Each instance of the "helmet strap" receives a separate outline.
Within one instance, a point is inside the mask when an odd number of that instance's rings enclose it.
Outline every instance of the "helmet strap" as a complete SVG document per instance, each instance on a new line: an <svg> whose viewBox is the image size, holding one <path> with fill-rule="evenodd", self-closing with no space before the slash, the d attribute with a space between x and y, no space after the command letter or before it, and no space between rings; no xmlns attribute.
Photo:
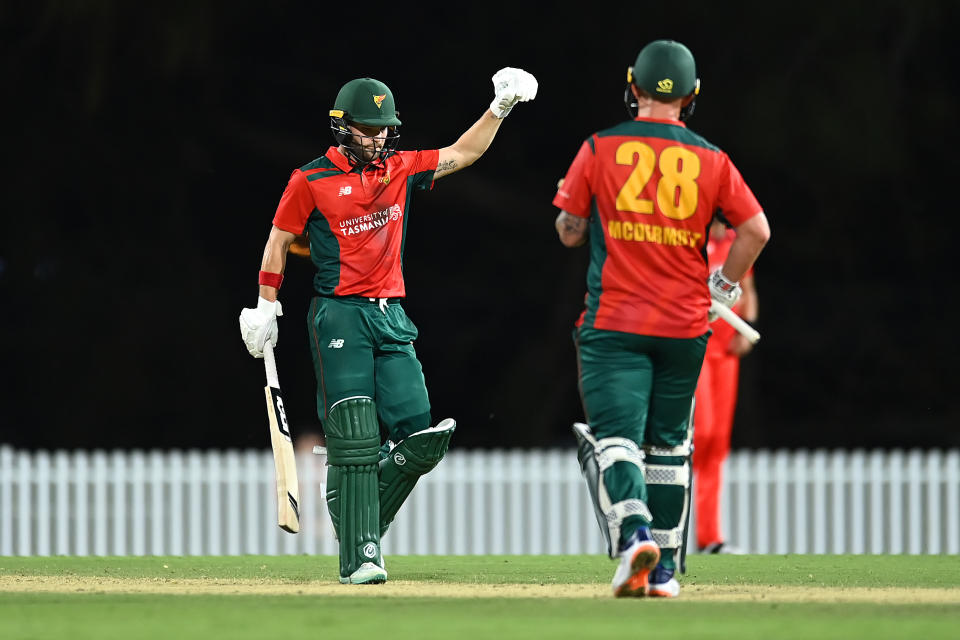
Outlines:
<svg viewBox="0 0 960 640"><path fill-rule="evenodd" d="M636 97L631 89L632 83L628 82L624 90L623 101L630 119L635 119L638 113L639 105Z"/></svg>
<svg viewBox="0 0 960 640"><path fill-rule="evenodd" d="M369 160L363 159L362 147L357 145L354 140L355 133L350 130L348 123L344 118L331 116L331 129L335 140L353 167L362 173L369 166L385 166L385 160L396 151L399 139L398 127L394 126L387 127L387 136L384 145L376 155Z"/></svg>
<svg viewBox="0 0 960 640"><path fill-rule="evenodd" d="M696 97L697 96L693 95L691 100L683 106L681 107L679 119L684 122L693 115L695 109Z"/></svg>

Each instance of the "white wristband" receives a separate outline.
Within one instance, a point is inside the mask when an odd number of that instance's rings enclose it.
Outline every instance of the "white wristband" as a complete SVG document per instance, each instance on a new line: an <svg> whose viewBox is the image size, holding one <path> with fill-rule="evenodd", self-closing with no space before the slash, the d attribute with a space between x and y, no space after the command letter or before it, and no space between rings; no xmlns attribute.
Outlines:
<svg viewBox="0 0 960 640"><path fill-rule="evenodd" d="M273 316L282 316L282 307L279 300L274 301L270 301L260 296L258 296L257 310L262 313Z"/></svg>
<svg viewBox="0 0 960 640"><path fill-rule="evenodd" d="M715 272L715 285L719 287L722 290L726 291L734 288L740 283L730 280L723 274L722 269L717 269Z"/></svg>

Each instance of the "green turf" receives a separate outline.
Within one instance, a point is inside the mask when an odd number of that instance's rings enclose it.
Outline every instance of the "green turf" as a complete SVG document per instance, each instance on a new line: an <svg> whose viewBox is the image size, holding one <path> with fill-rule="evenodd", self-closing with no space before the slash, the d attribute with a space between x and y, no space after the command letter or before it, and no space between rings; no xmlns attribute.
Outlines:
<svg viewBox="0 0 960 640"><path fill-rule="evenodd" d="M847 587L960 587L960 556L782 555L744 555L690 556L683 584L824 585ZM338 580L336 556L294 556L142 557L0 557L0 575L72 575L141 578L189 578L268 579L294 582ZM387 558L391 579L439 582L498 584L505 583L551 584L602 583L608 582L615 564L603 556L391 556Z"/></svg>
<svg viewBox="0 0 960 640"><path fill-rule="evenodd" d="M766 638L924 638L957 638L960 625L960 607L954 605L728 602L661 600L477 598L473 600L399 597L357 598L348 596L162 595L0 593L0 639L166 638L313 638L376 637L456 640L526 638L627 638L641 635L659 639L731 638L738 640ZM684 585L700 584L873 587L960 587L960 558L951 556L698 556L691 558ZM0 575L97 575L138 578L278 579L291 582L336 581L336 558L324 556L245 556L209 558L159 557L133 558L0 558ZM391 578L434 583L608 583L614 564L600 556L437 557L388 557Z"/></svg>
<svg viewBox="0 0 960 640"><path fill-rule="evenodd" d="M11 638L127 639L132 638L313 638L378 637L460 640L476 638L615 638L645 635L644 630L657 630L650 637L667 639L732 638L739 640L770 638L956 638L956 626L960 621L956 608L932 606L827 605L712 603L634 600L458 600L395 598L236 596L116 596L43 594L6 596L0 602L0 637Z"/></svg>

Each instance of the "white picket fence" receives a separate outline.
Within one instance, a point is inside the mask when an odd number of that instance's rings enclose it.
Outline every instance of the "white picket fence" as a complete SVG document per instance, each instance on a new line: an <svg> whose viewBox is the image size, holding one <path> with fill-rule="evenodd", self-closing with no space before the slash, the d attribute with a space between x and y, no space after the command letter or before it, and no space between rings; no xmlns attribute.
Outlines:
<svg viewBox="0 0 960 640"><path fill-rule="evenodd" d="M0 446L0 555L155 555L336 554L336 544L323 500L324 458L301 454L297 460L301 489L301 533L292 536L277 528L273 460L269 451L109 452L23 452ZM734 452L727 465L723 519L729 540L751 553L855 553L960 554L960 451L901 451ZM573 450L454 451L420 483L382 543L386 554L539 554L602 553L603 545Z"/></svg>

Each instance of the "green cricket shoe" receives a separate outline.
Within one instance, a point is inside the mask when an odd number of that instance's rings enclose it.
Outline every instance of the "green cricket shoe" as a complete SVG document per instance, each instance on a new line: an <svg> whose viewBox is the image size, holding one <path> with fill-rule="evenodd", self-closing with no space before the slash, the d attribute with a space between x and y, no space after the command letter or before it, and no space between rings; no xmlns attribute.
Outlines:
<svg viewBox="0 0 960 640"><path fill-rule="evenodd" d="M348 577L340 577L340 583L345 584L381 584L387 581L387 573L385 569L371 562L365 562L355 571Z"/></svg>

